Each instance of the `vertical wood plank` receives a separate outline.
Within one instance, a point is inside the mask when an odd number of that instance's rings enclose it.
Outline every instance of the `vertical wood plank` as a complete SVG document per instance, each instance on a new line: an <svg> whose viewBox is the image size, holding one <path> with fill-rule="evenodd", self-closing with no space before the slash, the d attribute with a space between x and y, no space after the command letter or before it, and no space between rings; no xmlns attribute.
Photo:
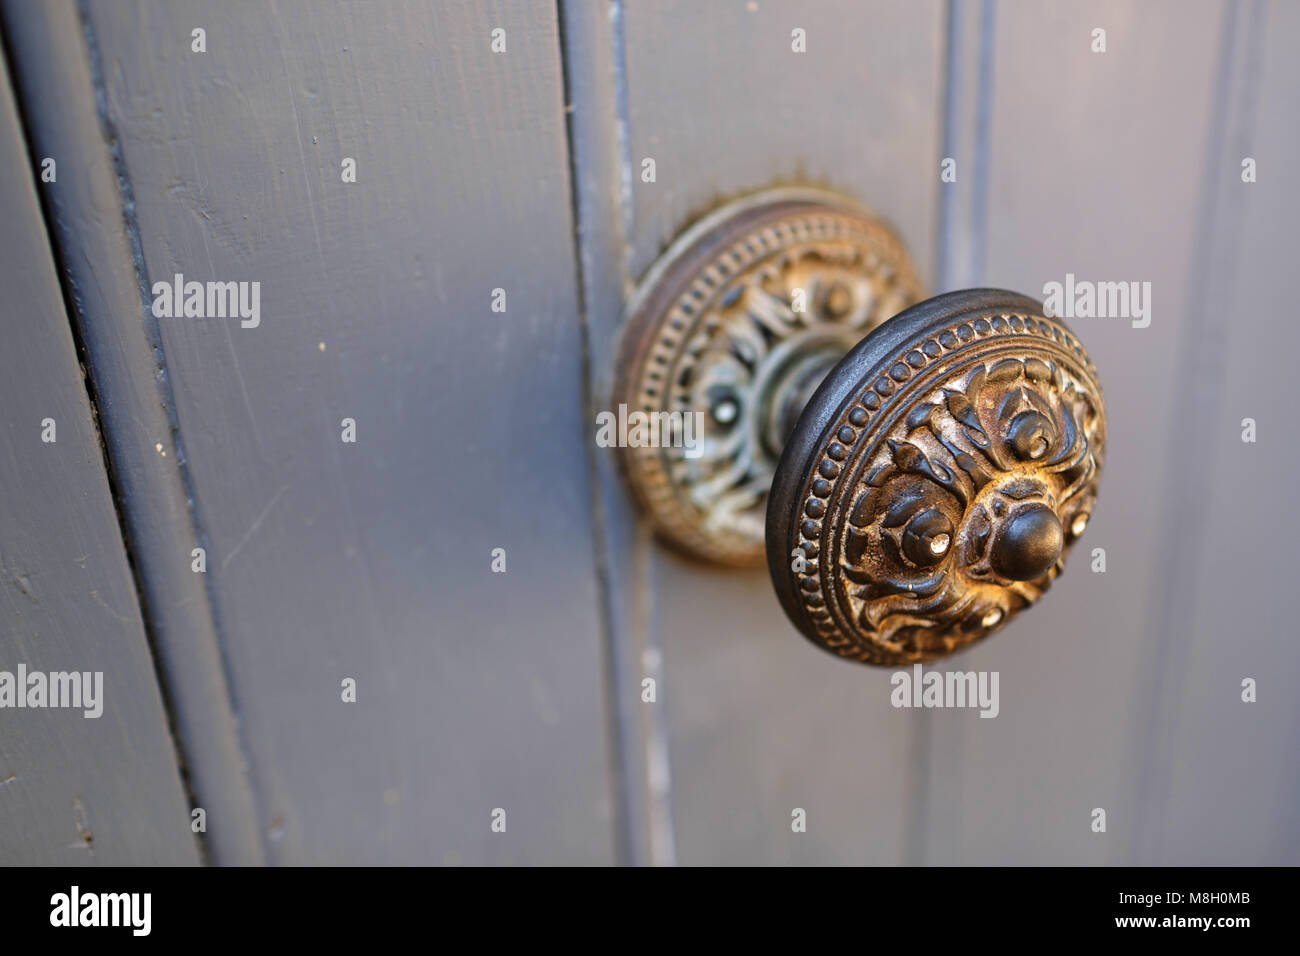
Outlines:
<svg viewBox="0 0 1300 956"><path fill-rule="evenodd" d="M206 576L193 572L193 548L209 546L193 522L186 451L175 425L174 404L158 332L143 274L137 269L138 236L113 146L114 132L104 126L95 101L104 66L95 62L74 0L52 0L36 6L18 1L0 4L16 77L34 147L39 155L56 158L61 176L43 194L62 269L95 397L116 500L126 503L122 516L150 633L166 685L190 789L206 813L205 856L216 865L252 865L264 862L263 841L215 628Z"/></svg>
<svg viewBox="0 0 1300 956"><path fill-rule="evenodd" d="M659 3L624 5L632 272L639 276L681 229L724 197L788 181L825 185L852 193L896 224L922 269L928 269L935 251L943 39L942 6L938 3ZM811 647L787 624L765 572L738 573L687 563L657 548L652 566L653 623L664 645L662 695L669 725L673 811L679 859L684 863L898 863L904 859L914 721L889 705L889 673L852 668ZM791 813L798 806L807 812L807 833L791 833ZM793 53L791 30L806 30L807 53ZM641 181L644 158L655 159L656 182Z"/></svg>
<svg viewBox="0 0 1300 956"><path fill-rule="evenodd" d="M1210 166L1188 313L1189 329L1180 360L1182 382L1171 427L1168 481L1182 481L1167 507L1163 527L1172 554L1189 556L1167 585L1143 674L1162 691L1138 756L1142 862L1166 865L1293 865L1300 861L1300 779L1296 772L1296 742L1300 737L1300 654L1296 651L1293 572L1300 518L1287 501L1297 457L1291 414L1295 356L1300 350L1300 332L1293 318L1294 229L1300 206L1290 167L1300 150L1300 132L1291 121L1300 92L1300 71L1293 56L1300 14L1293 4L1255 2L1231 5L1223 33L1230 58L1220 73L1222 107L1207 149ZM1242 161L1249 156L1257 163L1257 182L1243 182ZM1245 677L1259 685L1256 703L1242 701ZM1257 421L1257 442L1241 440L1246 417Z"/></svg>
<svg viewBox="0 0 1300 956"><path fill-rule="evenodd" d="M1076 319L1072 323L1100 368L1110 419L1106 467L1098 510L1063 576L1035 610L1014 622L999 637L947 663L944 669L1000 671L1001 713L991 721L961 711L935 712L931 779L933 819L948 821L955 836L927 847L927 861L938 863L1067 863L1138 862L1140 825L1132 753L1148 743L1145 698L1156 685L1144 664L1164 580L1188 573L1187 556L1168 553L1169 532L1157 522L1165 489L1168 437L1191 387L1175 359L1189 333L1190 281L1206 171L1206 143L1218 133L1211 116L1219 54L1222 4L997 5L993 54L993 101L990 138L987 284L1038 292L1071 272L1081 280L1150 281L1153 301L1151 327L1137 330L1125 319ZM1106 549L1107 573L1091 573L1091 549ZM1091 832L1091 810L1107 809L1107 833ZM1107 30L1107 52L1091 52L1093 28Z"/></svg>
<svg viewBox="0 0 1300 956"><path fill-rule="evenodd" d="M199 862L186 799L104 467L101 450L44 227L7 70L0 63L0 165L10 173L0 196L0 220L6 224L0 279L5 294L0 313L0 401L0 481L5 493L0 515L0 671L101 673L100 716L85 717L86 708L0 708L0 863L8 865L181 865ZM42 441L46 418L53 420L53 442Z"/></svg>
<svg viewBox="0 0 1300 956"><path fill-rule="evenodd" d="M217 623L274 863L608 862L613 854L611 757L595 584L560 60L555 7L550 3L332 5L286 2L237 9L188 3L91 4L91 27L105 66L107 100L134 192L148 278L261 282L261 325L249 329L230 319L161 319L161 336L192 472L198 522L207 538ZM206 29L207 53L191 53L190 30ZM494 548L506 549L507 573L491 572ZM507 811L507 833L490 830L495 807ZM357 682L356 703L340 700L345 677ZM342 182L341 163L356 159L357 182ZM341 441L345 417L356 421L356 444ZM494 288L506 291L507 312L491 311ZM506 30L506 52L490 49L495 28Z"/></svg>
<svg viewBox="0 0 1300 956"><path fill-rule="evenodd" d="M575 197L581 300L585 337L587 392L586 424L593 428L597 410L608 407L621 318L632 288L626 183L626 87L621 7L613 3L578 0L561 4L572 183ZM668 865L675 861L662 708L646 705L641 698L641 680L650 672L659 681L662 652L650 628L648 582L651 541L622 483L613 450L597 447L588 439L593 475L596 552L607 631L611 709L617 724L622 821L627 861L637 865Z"/></svg>

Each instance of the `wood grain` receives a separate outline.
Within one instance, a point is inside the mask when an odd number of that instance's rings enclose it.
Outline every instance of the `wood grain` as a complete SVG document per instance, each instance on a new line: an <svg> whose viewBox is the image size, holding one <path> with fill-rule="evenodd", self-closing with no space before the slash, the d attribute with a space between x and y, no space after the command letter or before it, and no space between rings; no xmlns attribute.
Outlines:
<svg viewBox="0 0 1300 956"><path fill-rule="evenodd" d="M281 863L608 862L613 852L612 785L584 447L579 336L556 12L553 3L398 3L382 7L282 2L238 9L190 3L91 4L91 27L104 63L108 112L121 138L149 277L261 281L261 325L247 330L232 320L159 320L191 472L198 523L207 539L216 618L272 861ZM190 30L205 27L208 53L191 53ZM491 573L492 549L506 549L507 573ZM507 833L490 831L493 808L507 810ZM357 703L341 702L341 681L357 680ZM357 182L341 182L343 158L357 160ZM491 52L491 30L506 29L506 53ZM343 418L356 421L356 444L341 442ZM506 290L507 313L490 311L495 288Z"/></svg>
<svg viewBox="0 0 1300 956"><path fill-rule="evenodd" d="M209 544L195 524L185 447L177 429L172 394L150 298L138 265L137 232L113 149L113 130L105 128L95 100L102 64L95 61L74 0L53 0L37 6L15 1L0 5L33 146L39 155L56 157L61 174L56 187L43 193L75 322L96 396L115 497L125 504L122 515L150 633L169 692L169 702L193 798L205 809L207 828L203 840L207 859L216 864L252 865L264 861L263 842L216 631L206 576L192 571L192 549Z"/></svg>
<svg viewBox="0 0 1300 956"><path fill-rule="evenodd" d="M568 0L561 4L572 178L576 209L578 263L585 342L588 422L594 422L596 411L612 407L609 397L622 316L633 285L630 273L631 243L623 186L625 136L620 118L624 85L621 8L613 4ZM622 482L614 450L589 444L593 489L597 561L607 632L611 711L617 722L619 792L626 861L635 865L669 865L676 859L670 801L670 782L664 772L667 743L664 707L642 701L642 680L648 676L661 682L662 649L650 627L649 572L652 540Z"/></svg>
<svg viewBox="0 0 1300 956"><path fill-rule="evenodd" d="M5 295L0 310L0 398L5 413L0 429L0 484L4 489L4 506L0 511L0 670L102 672L102 716L87 719L83 709L0 709L0 865L184 865L199 861L187 803L107 479L101 449L47 239L7 71L0 66L0 165L11 172L0 194L0 220L6 224L0 279ZM43 442L44 419L54 419L54 442Z"/></svg>
<svg viewBox="0 0 1300 956"><path fill-rule="evenodd" d="M1201 557L1179 546L1176 526L1199 521L1198 509L1184 504L1166 521L1160 517L1175 483L1197 479L1176 439L1184 412L1208 382L1180 363L1182 344L1194 334L1196 248L1204 204L1215 200L1206 147L1219 133L1213 114L1223 9L1219 3L1067 6L999 3L993 37L987 271L981 281L1041 295L1043 284L1074 273L1079 279L1152 282L1151 327L1138 329L1125 319L1075 319L1071 324L1097 361L1109 412L1108 446L1098 508L1065 573L1037 607L992 640L947 663L948 669L1000 671L1002 706L997 720L973 720L962 712L935 712L925 861L938 864L1083 864L1151 862L1143 850L1144 764L1171 740L1150 724L1152 695L1170 702L1178 687L1158 676L1189 652L1182 636L1166 645L1166 657L1150 657L1157 626L1174 611L1164 599L1169 581L1192 576ZM1091 812L1099 806L1107 811L1107 833L1092 833ZM1093 28L1107 29L1107 52L1091 52ZM1091 550L1105 548L1106 573L1091 572Z"/></svg>
<svg viewBox="0 0 1300 956"><path fill-rule="evenodd" d="M639 275L680 230L723 197L789 180L846 190L894 222L923 271L929 273L936 245L943 25L939 3L765 3L754 4L628 3L623 12L627 97L626 118L632 272ZM736 573L685 562L660 549L653 554L651 626L662 645L677 858L684 863L899 863L905 859L916 723L889 705L888 673L847 667L800 639L781 613L766 572ZM796 806L807 811L807 833L792 834L791 813ZM807 54L791 52L791 30L806 30ZM641 159L656 159L656 182L641 181Z"/></svg>
<svg viewBox="0 0 1300 956"><path fill-rule="evenodd" d="M1300 27L1300 11L1286 3L1232 4L1222 28L1228 62L1220 64L1221 109L1206 148L1208 172L1204 193L1180 372L1200 396L1177 396L1166 475L1181 475L1185 483L1169 501L1160 525L1171 554L1190 556L1160 595L1142 678L1163 689L1139 758L1139 780L1142 861L1164 865L1294 865L1300 861L1300 780L1296 773L1295 746L1300 736L1300 654L1296 653L1292 569L1300 533L1300 518L1286 500L1297 458L1290 408L1300 333L1294 320L1294 225L1300 215L1300 200L1287 169L1300 147L1300 132L1289 120L1300 92L1300 73L1292 52ZM1257 161L1257 182L1243 183L1241 162L1247 156ZM1242 700L1244 678L1257 681L1258 700L1248 704ZM1242 443L1244 418L1256 419L1257 442Z"/></svg>

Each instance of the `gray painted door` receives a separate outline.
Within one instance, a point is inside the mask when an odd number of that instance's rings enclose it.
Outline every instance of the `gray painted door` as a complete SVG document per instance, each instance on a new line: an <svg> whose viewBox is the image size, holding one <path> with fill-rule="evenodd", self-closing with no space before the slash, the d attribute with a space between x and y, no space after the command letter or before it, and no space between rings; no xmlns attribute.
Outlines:
<svg viewBox="0 0 1300 956"><path fill-rule="evenodd" d="M0 431L0 476L5 494L0 516L0 744L0 864L118 865L145 860L174 866L198 861L187 801L105 469L102 448L78 362L7 72L0 66L0 165L12 172L0 194L0 220L7 225L0 277L6 300L0 315L0 379L4 411Z"/></svg>
<svg viewBox="0 0 1300 956"><path fill-rule="evenodd" d="M183 579L161 590L160 657L178 709L193 697L215 702L179 720L185 754L206 769L195 799L221 803L204 836L218 862L333 863L613 862L618 828L582 422L582 360L557 17L551 4L347 4L283 3L249 6L173 3L90 3L83 24L73 3L7 10L34 99L82 64L85 88L63 90L80 111L46 102L30 114L39 148L77 143L117 174L69 184L105 210L100 222L58 205L55 223L74 282L92 288L75 317L102 371L100 416L116 456L136 469L171 468L148 499L143 478L122 503L129 526L178 501L167 527L141 530L136 558L146 580ZM259 320L156 316L152 287L179 274L189 281L260 282ZM132 369L111 367L122 342L140 349ZM175 587L191 590L185 613L171 613ZM493 53L491 30L507 29L507 53ZM206 571L192 572L192 549L205 549ZM194 28L204 29L206 52L195 52ZM122 243L105 238L126 219Z"/></svg>
<svg viewBox="0 0 1300 956"><path fill-rule="evenodd" d="M268 3L5 1L0 6L14 90L3 93L0 139L11 169L33 170L4 190L9 236L4 435L1 664L105 671L105 718L0 710L0 862L396 863L1300 863L1294 684L1300 677L1285 580L1300 525L1282 490L1296 465L1282 392L1300 336L1286 309L1297 195L1285 173L1295 142L1297 10L1281 3L776 2ZM1000 672L1000 715L894 709L889 672L847 665L807 645L784 620L765 574L714 570L677 559L653 540L595 437L625 303L658 254L689 223L728 197L784 182L848 191L895 224L935 291L989 283L1034 294L1063 278L1151 282L1151 322L1075 320L1100 369L1111 418L1107 473L1087 544L1105 550L1105 573L1083 553L1038 609L945 667ZM257 315L172 316L154 300L180 274L182 281L259 283ZM58 443L41 442L43 418L58 420Z"/></svg>
<svg viewBox="0 0 1300 956"><path fill-rule="evenodd" d="M1105 572L1085 553L1037 610L944 668L999 671L1003 710L991 721L969 712L894 710L888 673L848 667L803 645L782 616L764 574L703 570L650 542L609 468L601 472L615 612L611 631L633 661L615 697L630 698L642 673L661 673L663 706L640 719L648 860L696 863L1295 863L1300 856L1294 748L1300 717L1288 688L1300 663L1284 608L1297 518L1260 489L1296 465L1281 421L1271 437L1243 443L1243 419L1273 420L1297 334L1284 309L1295 195L1284 173L1295 133L1284 106L1300 78L1284 51L1300 24L1285 4L767 3L619 5L610 21L578 3L565 8L577 81L574 142L597 396L607 387L612 345L628 290L682 226L728 195L795 180L848 190L894 222L937 290L986 285L1040 292L1069 273L1095 281L1150 281L1153 321L1075 320L1101 370L1112 421L1107 476L1088 541L1106 552ZM1244 679L1273 687L1267 700L1242 701ZM1245 158L1274 173L1244 182ZM940 161L956 159L956 182L941 182ZM793 809L806 810L807 833L791 832ZM645 157L656 159L656 182L637 176ZM792 51L794 29L803 29L807 53ZM1107 832L1094 832L1095 810L1107 811Z"/></svg>

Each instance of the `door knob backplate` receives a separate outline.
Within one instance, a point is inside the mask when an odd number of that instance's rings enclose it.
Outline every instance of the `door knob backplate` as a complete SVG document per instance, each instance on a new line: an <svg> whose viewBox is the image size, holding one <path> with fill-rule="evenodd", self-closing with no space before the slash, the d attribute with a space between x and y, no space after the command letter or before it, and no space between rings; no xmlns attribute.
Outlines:
<svg viewBox="0 0 1300 956"><path fill-rule="evenodd" d="M614 381L613 404L678 423L682 416L702 412L702 430L691 449L670 440L621 448L620 457L629 486L662 538L693 556L733 566L762 566L767 497L784 442L805 401L830 368L868 332L922 296L921 282L901 241L887 226L849 199L816 189L784 188L761 193L727 204L687 230L652 267L629 306Z"/></svg>

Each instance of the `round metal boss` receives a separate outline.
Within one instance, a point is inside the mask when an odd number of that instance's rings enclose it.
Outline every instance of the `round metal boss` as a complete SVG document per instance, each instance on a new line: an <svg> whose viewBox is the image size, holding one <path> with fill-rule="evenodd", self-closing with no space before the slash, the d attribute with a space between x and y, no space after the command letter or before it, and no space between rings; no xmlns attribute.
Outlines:
<svg viewBox="0 0 1300 956"><path fill-rule="evenodd" d="M803 410L784 449L771 492L767 522L768 567L785 612L807 638L837 655L865 663L892 666L941 658L982 638L1039 598L1063 568L1068 547L1084 532L1096 502L1106 434L1106 413L1094 365L1073 332L1031 299L1000 290L970 290L942 295L914 306L875 330L834 367Z"/></svg>

